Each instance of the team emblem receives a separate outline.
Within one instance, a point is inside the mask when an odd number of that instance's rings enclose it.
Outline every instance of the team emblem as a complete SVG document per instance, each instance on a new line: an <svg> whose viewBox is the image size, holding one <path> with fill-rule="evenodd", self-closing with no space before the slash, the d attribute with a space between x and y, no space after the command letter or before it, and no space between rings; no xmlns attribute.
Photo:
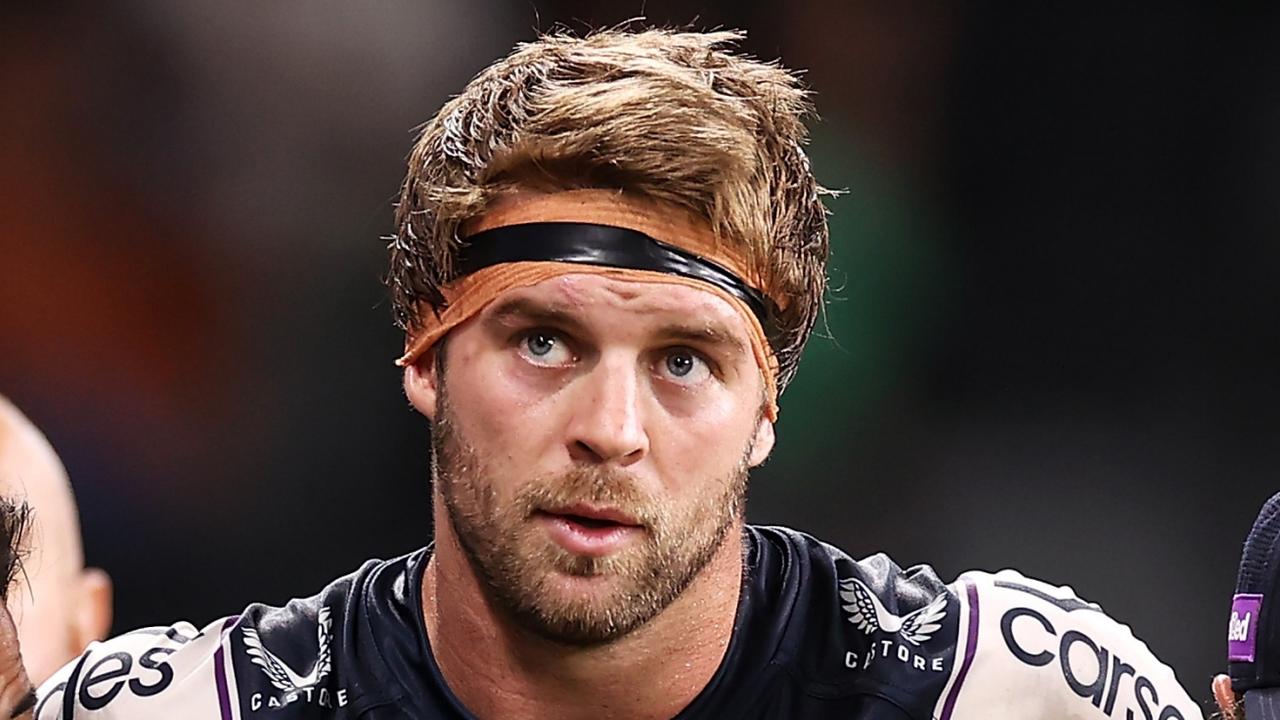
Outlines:
<svg viewBox="0 0 1280 720"><path fill-rule="evenodd" d="M251 662L259 666L277 689L287 693L292 693L319 685L327 678L331 668L332 636L330 610L327 606L319 609L318 620L318 648L317 661L310 671L304 675L295 671L287 664L264 647L256 629L251 627L244 627L244 640Z"/></svg>
<svg viewBox="0 0 1280 720"><path fill-rule="evenodd" d="M946 614L947 596L944 592L927 605L902 617L893 614L886 610L874 593L858 579L841 580L840 598L846 603L841 607L850 614L848 620L864 633L869 635L877 631L896 633L905 641L918 646L927 641L941 628L941 623Z"/></svg>

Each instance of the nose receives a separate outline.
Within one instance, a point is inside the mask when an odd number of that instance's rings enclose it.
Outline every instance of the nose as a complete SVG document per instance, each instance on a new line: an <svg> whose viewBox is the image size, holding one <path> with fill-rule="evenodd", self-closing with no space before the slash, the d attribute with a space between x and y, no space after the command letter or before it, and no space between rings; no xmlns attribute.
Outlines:
<svg viewBox="0 0 1280 720"><path fill-rule="evenodd" d="M602 357L586 376L579 378L579 394L574 400L573 414L568 427L567 440L571 457L579 461L595 463L615 463L621 466L631 465L643 458L649 450L649 440L644 426L641 407L643 389L634 358Z"/></svg>

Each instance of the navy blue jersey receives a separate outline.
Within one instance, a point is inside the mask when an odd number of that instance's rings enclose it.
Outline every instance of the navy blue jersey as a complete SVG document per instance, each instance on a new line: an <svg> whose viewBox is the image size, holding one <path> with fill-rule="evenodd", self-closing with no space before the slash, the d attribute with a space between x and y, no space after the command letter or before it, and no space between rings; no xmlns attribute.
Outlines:
<svg viewBox="0 0 1280 720"><path fill-rule="evenodd" d="M781 528L747 527L743 590L729 647L711 682L678 717L682 719L767 718L866 720L1202 719L1202 714L1167 668L1130 631L1069 590L1031 580L1012 571L967 573L946 585L925 565L903 570L882 554L856 562L841 551L801 533ZM313 596L278 607L258 605L199 630L187 623L135 632L93 646L40 689L37 720L97 718L220 720L276 719L451 720L473 717L451 693L434 660L425 629L420 598L429 548L391 561L372 561Z"/></svg>

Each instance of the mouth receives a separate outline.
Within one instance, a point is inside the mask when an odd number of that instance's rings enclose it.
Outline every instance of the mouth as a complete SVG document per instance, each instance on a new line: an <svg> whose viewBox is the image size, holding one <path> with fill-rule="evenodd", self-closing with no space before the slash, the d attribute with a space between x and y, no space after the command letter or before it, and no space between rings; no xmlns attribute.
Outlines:
<svg viewBox="0 0 1280 720"><path fill-rule="evenodd" d="M615 508L599 508L580 504L561 508L539 510L534 513L534 519L545 527L554 542L569 552L580 555L598 557L615 552L644 533L644 526L625 513Z"/></svg>
<svg viewBox="0 0 1280 720"><path fill-rule="evenodd" d="M602 529L620 524L612 521L596 518L568 513L555 515L569 522L576 523L590 529Z"/></svg>
<svg viewBox="0 0 1280 720"><path fill-rule="evenodd" d="M574 505L551 509L540 509L536 513L564 518L591 527L627 526L642 527L640 523L632 517L619 509L610 507L597 507L580 503Z"/></svg>

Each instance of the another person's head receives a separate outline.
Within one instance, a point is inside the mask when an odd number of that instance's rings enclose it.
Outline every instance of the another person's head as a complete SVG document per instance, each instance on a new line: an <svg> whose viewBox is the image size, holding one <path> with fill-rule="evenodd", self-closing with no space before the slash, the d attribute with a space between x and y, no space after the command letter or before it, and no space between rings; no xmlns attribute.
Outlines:
<svg viewBox="0 0 1280 720"><path fill-rule="evenodd" d="M792 377L823 300L827 239L825 211L804 150L808 93L790 71L729 52L734 33L609 32L583 37L545 36L488 67L427 123L412 153L397 212L388 278L398 322L408 333L405 386L412 403L433 421L436 491L453 535L492 596L527 628L557 640L592 643L620 637L659 613L687 587L742 523L747 470L764 461L773 447L778 394Z"/></svg>
<svg viewBox="0 0 1280 720"><path fill-rule="evenodd" d="M82 651L88 643L105 637L111 622L111 585L108 577L100 570L85 568L77 513L69 482L60 460L41 432L13 405L0 396L0 496L27 501L32 511L27 532L25 556L15 584L9 591L7 605L18 626L20 643L28 674L37 685Z"/></svg>

